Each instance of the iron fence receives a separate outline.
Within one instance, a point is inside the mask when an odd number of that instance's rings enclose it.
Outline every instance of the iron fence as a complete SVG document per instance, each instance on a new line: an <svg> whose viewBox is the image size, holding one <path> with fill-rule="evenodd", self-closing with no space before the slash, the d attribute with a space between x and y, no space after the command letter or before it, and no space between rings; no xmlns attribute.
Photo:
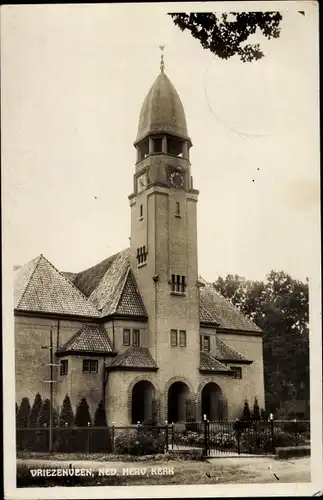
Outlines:
<svg viewBox="0 0 323 500"><path fill-rule="evenodd" d="M200 422L188 422L159 425L146 425L95 427L54 427L52 431L52 450L49 450L50 442L49 435L50 431L49 427L37 428L16 428L16 435L17 450L24 450L44 452L85 453L107 453L149 454L164 453L168 451L188 451L199 450L206 456L214 455L251 454L270 454L275 453L277 447L296 446L310 443L310 421L285 420L253 421L206 421Z"/></svg>

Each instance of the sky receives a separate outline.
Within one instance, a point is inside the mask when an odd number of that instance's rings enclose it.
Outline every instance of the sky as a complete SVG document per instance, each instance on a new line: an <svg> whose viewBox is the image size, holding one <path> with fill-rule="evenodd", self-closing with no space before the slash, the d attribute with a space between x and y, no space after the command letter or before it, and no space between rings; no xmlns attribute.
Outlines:
<svg viewBox="0 0 323 500"><path fill-rule="evenodd" d="M2 92L2 162L3 244L8 247L12 264L23 264L43 253L59 270L76 272L87 268L130 245L130 210L128 196L132 190L136 154L134 147L141 105L159 72L160 56L159 45L164 44L165 71L177 90L183 103L192 142L191 158L194 187L200 191L198 206L198 239L199 273L210 282L229 273L261 280L273 269L282 270L301 280L312 275L319 257L319 152L317 8L313 2L297 3L287 2L284 7L280 38L269 41L256 35L265 54L263 60L244 64L236 57L224 61L207 51L187 32L181 32L167 14L174 4L123 4L2 6L1 24ZM208 4L210 11L231 10L232 3ZM181 11L202 10L198 6L181 4ZM305 17L296 11L303 7Z"/></svg>

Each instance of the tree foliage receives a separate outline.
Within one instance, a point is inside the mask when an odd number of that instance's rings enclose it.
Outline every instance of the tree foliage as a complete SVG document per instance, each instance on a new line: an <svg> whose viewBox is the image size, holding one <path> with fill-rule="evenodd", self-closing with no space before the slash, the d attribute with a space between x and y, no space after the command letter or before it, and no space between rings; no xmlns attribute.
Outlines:
<svg viewBox="0 0 323 500"><path fill-rule="evenodd" d="M107 422L106 415L105 407L103 402L102 399L99 403L97 408L95 412L94 421L94 426L100 427L104 427L107 426Z"/></svg>
<svg viewBox="0 0 323 500"><path fill-rule="evenodd" d="M228 275L224 278L218 278L214 284L215 288L247 316L255 322L264 332L264 365L266 408L273 413L279 408L282 402L294 399L309 400L309 335L308 284L294 279L284 272L271 271L265 282L259 281L251 281L236 275Z"/></svg>
<svg viewBox="0 0 323 500"><path fill-rule="evenodd" d="M48 427L50 423L50 400L46 398L43 402L38 415L37 422L37 427ZM56 426L58 422L58 416L57 412L54 407L52 410L52 420L53 426Z"/></svg>
<svg viewBox="0 0 323 500"><path fill-rule="evenodd" d="M66 427L66 423L68 427L73 426L74 422L74 415L70 399L68 395L66 394L64 399L63 402L59 417L59 423L60 427Z"/></svg>
<svg viewBox="0 0 323 500"><path fill-rule="evenodd" d="M31 408L29 400L27 397L23 397L17 415L17 427L21 428L26 427L28 427L28 422L30 414Z"/></svg>
<svg viewBox="0 0 323 500"><path fill-rule="evenodd" d="M34 400L33 406L32 406L29 418L29 422L28 423L29 427L36 427L37 421L42 405L42 399L40 394L38 393L37 393Z"/></svg>
<svg viewBox="0 0 323 500"><path fill-rule="evenodd" d="M90 422L90 426L91 424L91 418L88 404L85 398L83 397L80 401L76 409L75 420L75 425L79 427L87 427Z"/></svg>
<svg viewBox="0 0 323 500"><path fill-rule="evenodd" d="M283 16L278 12L261 12L203 13L201 12L188 14L184 13L173 13L169 14L172 18L175 25L179 27L182 31L187 30L191 33L193 37L200 41L203 48L209 50L217 56L223 59L227 59L237 54L244 63L263 58L264 54L260 47L259 43L246 43L250 36L256 34L257 30L268 39L278 38L280 34L280 24Z"/></svg>

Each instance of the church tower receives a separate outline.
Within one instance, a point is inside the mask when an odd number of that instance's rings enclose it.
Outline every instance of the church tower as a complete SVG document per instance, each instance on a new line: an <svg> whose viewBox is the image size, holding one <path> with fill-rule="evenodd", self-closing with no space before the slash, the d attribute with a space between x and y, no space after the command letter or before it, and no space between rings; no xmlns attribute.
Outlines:
<svg viewBox="0 0 323 500"><path fill-rule="evenodd" d="M167 379L181 375L189 377L195 385L198 376L199 358L199 300L197 282L198 277L197 260L197 208L198 192L193 187L189 154L192 144L188 135L184 108L176 90L164 71L163 56L160 73L151 87L143 104L140 115L137 138L134 144L137 154L134 177L133 192L129 197L131 209L131 251L130 264L148 313L148 334L150 351L159 368L157 376Z"/></svg>

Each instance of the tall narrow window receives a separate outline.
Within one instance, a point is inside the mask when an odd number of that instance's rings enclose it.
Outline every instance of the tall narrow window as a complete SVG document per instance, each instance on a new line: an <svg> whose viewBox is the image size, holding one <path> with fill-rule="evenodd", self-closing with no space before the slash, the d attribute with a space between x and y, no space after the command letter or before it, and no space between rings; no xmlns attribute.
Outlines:
<svg viewBox="0 0 323 500"><path fill-rule="evenodd" d="M186 287L185 280L185 276L182 276L181 279L181 288L180 290L183 294L185 291L185 285Z"/></svg>
<svg viewBox="0 0 323 500"><path fill-rule="evenodd" d="M180 279L181 279L180 275L177 275L176 278L176 291L179 292L181 291L181 283Z"/></svg>
<svg viewBox="0 0 323 500"><path fill-rule="evenodd" d="M130 346L130 329L124 329L123 332L123 345L128 346Z"/></svg>
<svg viewBox="0 0 323 500"><path fill-rule="evenodd" d="M60 365L60 375L67 375L68 373L68 360L61 360Z"/></svg>
<svg viewBox="0 0 323 500"><path fill-rule="evenodd" d="M200 351L204 350L203 349L203 338L201 334L200 336Z"/></svg>
<svg viewBox="0 0 323 500"><path fill-rule="evenodd" d="M156 153L162 152L162 138L160 137L153 139L153 152Z"/></svg>
<svg viewBox="0 0 323 500"><path fill-rule="evenodd" d="M175 282L176 284L175 280L175 276L176 275L172 274L171 287L172 291L175 291Z"/></svg>
<svg viewBox="0 0 323 500"><path fill-rule="evenodd" d="M181 329L179 333L180 337L180 345L181 347L185 347L186 345L186 331L182 330Z"/></svg>
<svg viewBox="0 0 323 500"><path fill-rule="evenodd" d="M210 337L208 336L204 336L203 339L203 350L207 352L211 351L210 350Z"/></svg>
<svg viewBox="0 0 323 500"><path fill-rule="evenodd" d="M143 206L141 203L140 208L140 216L139 216L141 220L143 217Z"/></svg>
<svg viewBox="0 0 323 500"><path fill-rule="evenodd" d="M176 210L175 215L179 216L180 214L180 202L176 202Z"/></svg>
<svg viewBox="0 0 323 500"><path fill-rule="evenodd" d="M137 248L137 259L138 265L145 263L147 260L147 253L146 246L142 246L144 247Z"/></svg>
<svg viewBox="0 0 323 500"><path fill-rule="evenodd" d="M140 344L140 331L138 329L134 329L133 332L133 342L132 342L134 346L139 346Z"/></svg>
<svg viewBox="0 0 323 500"><path fill-rule="evenodd" d="M171 330L171 346L177 346L177 330Z"/></svg>

